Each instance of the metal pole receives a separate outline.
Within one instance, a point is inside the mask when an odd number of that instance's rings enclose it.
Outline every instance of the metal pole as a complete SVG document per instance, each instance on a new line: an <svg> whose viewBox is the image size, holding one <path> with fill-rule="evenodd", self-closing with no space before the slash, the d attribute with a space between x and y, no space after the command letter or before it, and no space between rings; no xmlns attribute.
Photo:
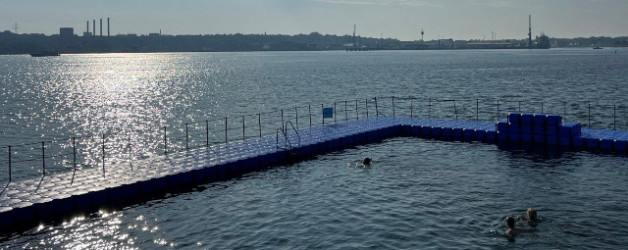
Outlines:
<svg viewBox="0 0 628 250"><path fill-rule="evenodd" d="M544 104L545 103L541 102L541 113L544 113Z"/></svg>
<svg viewBox="0 0 628 250"><path fill-rule="evenodd" d="M308 104L308 108L309 122L309 126L311 129L312 125L312 119L311 110L311 106L312 105Z"/></svg>
<svg viewBox="0 0 628 250"><path fill-rule="evenodd" d="M281 125L282 131L285 131L284 125L285 127L284 120L284 113L282 108L281 110Z"/></svg>
<svg viewBox="0 0 628 250"><path fill-rule="evenodd" d="M358 101L356 98L355 102L355 106L356 120L360 119L359 118L358 113Z"/></svg>
<svg viewBox="0 0 628 250"><path fill-rule="evenodd" d="M380 116L379 115L378 110L377 97L374 98L375 102L376 113L376 117Z"/></svg>
<svg viewBox="0 0 628 250"><path fill-rule="evenodd" d="M393 117L395 117L395 98L396 97L392 96L392 107Z"/></svg>
<svg viewBox="0 0 628 250"><path fill-rule="evenodd" d="M261 120L261 113L258 113L258 124L259 136L261 139L262 135Z"/></svg>
<svg viewBox="0 0 628 250"><path fill-rule="evenodd" d="M8 172L9 182L13 181L12 180L12 166L11 161L12 163L11 156L12 158L11 153L11 146L8 146Z"/></svg>
<svg viewBox="0 0 628 250"><path fill-rule="evenodd" d="M73 153L73 168L75 172L76 170L76 165L77 167L76 160L76 148L75 137L72 137Z"/></svg>
<svg viewBox="0 0 628 250"><path fill-rule="evenodd" d="M518 101L518 111L521 112L521 101Z"/></svg>
<svg viewBox="0 0 628 250"><path fill-rule="evenodd" d="M366 100L365 104L366 108L366 116L368 119L369 116L368 109L369 111L368 106L368 99L364 99Z"/></svg>
<svg viewBox="0 0 628 250"><path fill-rule="evenodd" d="M322 119L322 125L325 125L324 110L324 104L321 104Z"/></svg>
<svg viewBox="0 0 628 250"><path fill-rule="evenodd" d="M105 135L103 132L102 137L102 155L103 171L103 177L105 177Z"/></svg>
<svg viewBox="0 0 628 250"><path fill-rule="evenodd" d="M243 140L245 140L245 116L242 116L242 122L243 128L242 130Z"/></svg>
<svg viewBox="0 0 628 250"><path fill-rule="evenodd" d="M164 153L166 156L168 152L167 141L167 126L164 126Z"/></svg>
<svg viewBox="0 0 628 250"><path fill-rule="evenodd" d="M189 150L189 138L188 127L188 123L185 124L186 140L186 150Z"/></svg>
<svg viewBox="0 0 628 250"><path fill-rule="evenodd" d="M208 120L205 121L206 125L206 147L210 148L209 147L209 133Z"/></svg>
<svg viewBox="0 0 628 250"><path fill-rule="evenodd" d="M613 107L613 130L616 130L616 104L614 104Z"/></svg>
<svg viewBox="0 0 628 250"><path fill-rule="evenodd" d="M334 119L334 123L338 122L337 121L337 117L336 106L336 102L334 102L333 109Z"/></svg>
<svg viewBox="0 0 628 250"><path fill-rule="evenodd" d="M457 111L456 104L455 100L453 100L454 108L455 120L457 121L458 120Z"/></svg>
<svg viewBox="0 0 628 250"><path fill-rule="evenodd" d="M225 117L225 143L228 143L228 117Z"/></svg>
<svg viewBox="0 0 628 250"><path fill-rule="evenodd" d="M496 119L499 119L499 100L497 100L496 103Z"/></svg>
<svg viewBox="0 0 628 250"><path fill-rule="evenodd" d="M45 170L45 143L46 142L42 141L42 149L41 147L42 151L42 175L44 176L46 175Z"/></svg>
<svg viewBox="0 0 628 250"><path fill-rule="evenodd" d="M413 119L413 98L411 98L411 107L410 112L411 110L411 119Z"/></svg>
<svg viewBox="0 0 628 250"><path fill-rule="evenodd" d="M345 115L345 122L348 121L348 115L347 110L348 106L347 105L347 101L344 101L345 107L344 111Z"/></svg>
<svg viewBox="0 0 628 250"><path fill-rule="evenodd" d="M479 121L479 99L476 99L476 121Z"/></svg>
<svg viewBox="0 0 628 250"><path fill-rule="evenodd" d="M588 107L588 128L591 128L591 105L589 102Z"/></svg>
<svg viewBox="0 0 628 250"><path fill-rule="evenodd" d="M298 124L298 114L297 107L293 108L295 109L295 119L296 127L297 131L299 129Z"/></svg>
<svg viewBox="0 0 628 250"><path fill-rule="evenodd" d="M567 114L566 109L566 104L568 103L564 102L563 104L564 106L563 115L564 117L562 118L565 118Z"/></svg>

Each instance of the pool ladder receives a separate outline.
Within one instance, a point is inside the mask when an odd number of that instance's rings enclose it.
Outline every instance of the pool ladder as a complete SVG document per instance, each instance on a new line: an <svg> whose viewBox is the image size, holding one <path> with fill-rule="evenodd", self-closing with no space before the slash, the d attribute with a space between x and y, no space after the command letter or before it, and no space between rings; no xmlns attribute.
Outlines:
<svg viewBox="0 0 628 250"><path fill-rule="evenodd" d="M297 142L296 147L300 147L301 138L297 130L294 126L290 121L287 121L283 126L277 129L276 134L276 145L277 149L281 148L287 150L294 148L293 144L290 139L288 135L288 126L289 124L297 137ZM279 141L280 135L280 131L283 136L283 146L280 147L280 143Z"/></svg>

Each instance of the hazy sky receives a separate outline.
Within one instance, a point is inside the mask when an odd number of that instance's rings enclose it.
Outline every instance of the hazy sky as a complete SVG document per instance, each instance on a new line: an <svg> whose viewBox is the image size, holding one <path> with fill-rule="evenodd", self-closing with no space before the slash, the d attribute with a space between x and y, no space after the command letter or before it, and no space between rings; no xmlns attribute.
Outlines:
<svg viewBox="0 0 628 250"><path fill-rule="evenodd" d="M57 34L60 27L74 27L75 33L82 34L86 28L86 21L95 19L104 18L103 30L106 35L106 18L111 17L111 34L116 34L157 32L161 29L164 34L268 33L273 34L296 34L317 31L324 34L351 34L356 23L358 35L377 37L381 36L409 40L417 38L421 28L425 29L425 39L447 38L462 39L491 39L491 32L495 32L497 38L526 38L528 23L528 14L532 14L534 35L542 31L552 37L628 36L628 0L109 0L105 1L89 0L0 0L0 30L13 30L14 23L18 23L18 33L34 33Z"/></svg>

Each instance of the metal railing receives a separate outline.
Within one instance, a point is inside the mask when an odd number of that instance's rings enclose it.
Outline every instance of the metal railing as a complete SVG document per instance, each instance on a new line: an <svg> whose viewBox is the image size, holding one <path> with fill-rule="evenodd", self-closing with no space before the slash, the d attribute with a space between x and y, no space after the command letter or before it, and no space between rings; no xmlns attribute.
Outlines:
<svg viewBox="0 0 628 250"><path fill-rule="evenodd" d="M242 115L202 120L151 128L139 131L135 134L111 133L78 136L69 138L48 140L30 143L0 146L0 182L10 182L21 179L92 168L102 168L103 177L106 177L107 168L127 164L131 165L134 160L145 159L155 155L166 155L201 148L208 148L214 145L260 137L274 134L278 137L276 128L280 127L286 139L288 124L296 131L305 128L346 121L385 116L406 117L420 119L443 120L494 121L504 119L508 113L513 111L560 114L565 121L580 122L586 128L626 130L628 126L628 106L595 102L560 102L488 98L458 99L408 96L404 97L391 96L338 101L327 104L300 106L287 109L280 109L248 115ZM322 110L326 107L334 107L333 118L324 118Z"/></svg>

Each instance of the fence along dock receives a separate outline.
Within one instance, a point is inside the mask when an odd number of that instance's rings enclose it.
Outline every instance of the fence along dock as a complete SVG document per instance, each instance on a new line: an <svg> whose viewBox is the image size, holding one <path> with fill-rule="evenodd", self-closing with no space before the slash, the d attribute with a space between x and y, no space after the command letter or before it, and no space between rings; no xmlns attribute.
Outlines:
<svg viewBox="0 0 628 250"><path fill-rule="evenodd" d="M102 157L102 165L77 169L77 137L66 140L71 145L69 153L59 153L46 156L46 149L62 140L23 144L35 150L41 145L41 176L35 176L16 178L11 176L16 146L6 146L8 169L6 185L0 193L0 225L5 228L12 225L33 223L45 219L126 199L154 193L165 192L177 187L207 182L261 169L293 160L304 160L316 155L398 136L411 136L436 139L469 141L474 140L489 143L530 143L556 145L578 149L599 150L612 150L625 155L628 142L628 131L590 128L591 119L576 133L561 137L560 130L547 132L548 125L543 121L545 131L537 128L537 133L527 137L520 121L513 121L513 115L548 116L539 114L513 112L502 122L481 121L480 117L497 117L513 107L496 101L492 107L480 109L479 99L466 101L474 105L460 105L464 101L449 99L428 99L389 97L390 102L385 104L378 98L338 102L328 105L321 105L318 114L312 112L312 106L302 107L302 116L298 116L298 109L294 107L294 117L286 118L283 110L279 110L279 122L263 124L261 112L254 116L258 126L249 126L248 138L245 117L224 119L224 131L211 131L224 137L223 143L211 142L209 121L196 123L206 126L204 133L195 133L196 140L190 139L189 123L185 123L185 137L178 137L179 147L173 147L178 138L167 137L171 131L164 127L163 154L145 159L136 159L130 164L113 164L106 162L107 150L114 145L106 145L107 136L102 135L101 151L96 158ZM62 156L71 158L72 170L47 175L46 166L53 159ZM333 107L333 118L324 118L325 107ZM613 105L613 128L617 127L617 106ZM229 119L237 121L243 127L229 128ZM241 129L242 135L237 139L228 139L235 133ZM450 112L443 111L439 105L446 104ZM31 163L39 162L38 158L26 158ZM591 105L586 105L588 110L591 115ZM485 114L493 112L494 107L495 116ZM522 102L517 105L520 111ZM198 145L190 146L192 141ZM543 111L543 102L539 107Z"/></svg>

